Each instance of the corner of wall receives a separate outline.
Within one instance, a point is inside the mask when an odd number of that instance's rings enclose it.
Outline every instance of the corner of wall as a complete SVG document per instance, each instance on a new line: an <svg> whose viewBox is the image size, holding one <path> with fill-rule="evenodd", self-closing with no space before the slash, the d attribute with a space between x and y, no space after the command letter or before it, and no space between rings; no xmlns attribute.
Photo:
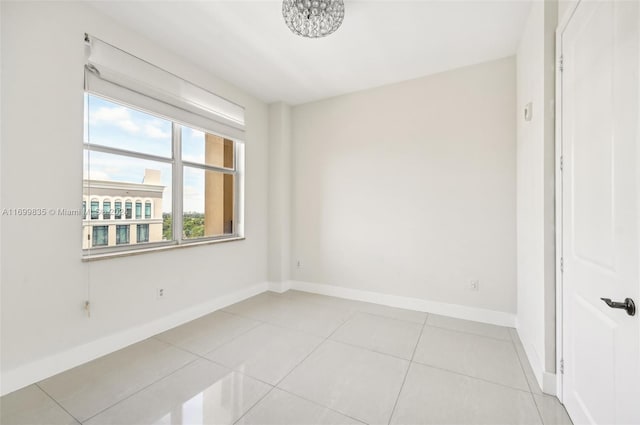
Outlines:
<svg viewBox="0 0 640 425"><path fill-rule="evenodd" d="M288 104L281 102L269 104L269 150L268 154L269 162L269 183L269 203L268 210L269 220L268 257L269 279L273 284L285 282L290 278L290 245L291 191L291 108Z"/></svg>

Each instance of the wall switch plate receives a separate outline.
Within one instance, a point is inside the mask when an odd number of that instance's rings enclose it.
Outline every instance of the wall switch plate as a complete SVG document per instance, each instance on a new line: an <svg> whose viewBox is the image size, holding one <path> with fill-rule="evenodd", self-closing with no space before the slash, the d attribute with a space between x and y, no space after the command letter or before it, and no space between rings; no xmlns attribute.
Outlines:
<svg viewBox="0 0 640 425"><path fill-rule="evenodd" d="M479 280L471 280L469 284L469 289L472 291L479 291Z"/></svg>

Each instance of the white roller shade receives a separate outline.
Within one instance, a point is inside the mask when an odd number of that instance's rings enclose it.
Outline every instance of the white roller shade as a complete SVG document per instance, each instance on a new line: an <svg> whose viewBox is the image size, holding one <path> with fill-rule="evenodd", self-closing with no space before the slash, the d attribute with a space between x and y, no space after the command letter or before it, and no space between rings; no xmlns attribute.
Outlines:
<svg viewBox="0 0 640 425"><path fill-rule="evenodd" d="M86 35L87 53L85 72L85 88L88 92L96 94L140 108L167 118L236 139L243 139L244 131L244 108L191 83L152 64L119 49L92 36Z"/></svg>

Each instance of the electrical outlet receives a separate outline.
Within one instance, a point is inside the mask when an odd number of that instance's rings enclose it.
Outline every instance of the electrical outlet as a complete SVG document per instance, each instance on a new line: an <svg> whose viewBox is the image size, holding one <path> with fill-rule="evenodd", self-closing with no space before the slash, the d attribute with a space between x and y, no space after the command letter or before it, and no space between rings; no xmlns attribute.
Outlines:
<svg viewBox="0 0 640 425"><path fill-rule="evenodd" d="M479 280L471 280L469 284L469 289L472 291L479 291Z"/></svg>
<svg viewBox="0 0 640 425"><path fill-rule="evenodd" d="M166 294L165 289L163 288L157 288L156 293L157 300L158 299L164 299Z"/></svg>

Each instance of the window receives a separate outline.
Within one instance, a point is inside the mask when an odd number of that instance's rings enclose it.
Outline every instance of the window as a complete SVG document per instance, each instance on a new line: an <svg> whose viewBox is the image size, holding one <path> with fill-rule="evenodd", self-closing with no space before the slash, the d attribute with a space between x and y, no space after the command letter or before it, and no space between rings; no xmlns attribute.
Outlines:
<svg viewBox="0 0 640 425"><path fill-rule="evenodd" d="M88 94L87 99L87 134L91 135L91 141L85 144L85 165L86 169L85 196L91 196L92 191L115 200L111 210L111 201L103 201L103 218L108 218L144 221L135 228L136 238L131 244L128 225L115 225L116 246L107 247L111 250L123 250L117 245L128 245L126 249L135 249L135 243L177 243L234 237L238 237L240 233L236 227L238 192L238 142L190 126L182 125ZM99 219L98 203L91 202L91 219ZM180 185L174 188L174 173L181 176ZM143 200L125 199L133 194L142 196ZM102 246L95 243L85 249Z"/></svg>
<svg viewBox="0 0 640 425"><path fill-rule="evenodd" d="M137 227L137 242L139 243L144 242L148 242L149 240L149 224L138 224Z"/></svg>
<svg viewBox="0 0 640 425"><path fill-rule="evenodd" d="M129 238L130 226L128 225L116 225L116 244L118 245L125 244L129 244Z"/></svg>
<svg viewBox="0 0 640 425"><path fill-rule="evenodd" d="M108 226L93 226L92 239L92 245L97 247L100 246L108 246Z"/></svg>
<svg viewBox="0 0 640 425"><path fill-rule="evenodd" d="M111 234L111 244L83 243L84 255L89 256L169 246L243 237L243 212L244 146L240 141L244 136L244 108L85 33L85 111L83 197L88 203L94 196L103 200L102 218L118 220L113 224L106 222L105 239ZM88 235L96 231L90 220L83 220L83 238L89 239Z"/></svg>
<svg viewBox="0 0 640 425"><path fill-rule="evenodd" d="M111 202L109 201L103 201L103 218L109 220L107 219L111 219Z"/></svg>
<svg viewBox="0 0 640 425"><path fill-rule="evenodd" d="M117 200L114 204L115 212L114 210L115 219L121 219L122 217L122 202L118 201Z"/></svg>
<svg viewBox="0 0 640 425"><path fill-rule="evenodd" d="M234 233L234 179L235 175L234 142L225 138L186 127L182 127L183 181L184 188L183 195L183 238L188 239L229 235Z"/></svg>
<svg viewBox="0 0 640 425"><path fill-rule="evenodd" d="M91 201L91 219L94 220L98 219L99 217L99 201Z"/></svg>

